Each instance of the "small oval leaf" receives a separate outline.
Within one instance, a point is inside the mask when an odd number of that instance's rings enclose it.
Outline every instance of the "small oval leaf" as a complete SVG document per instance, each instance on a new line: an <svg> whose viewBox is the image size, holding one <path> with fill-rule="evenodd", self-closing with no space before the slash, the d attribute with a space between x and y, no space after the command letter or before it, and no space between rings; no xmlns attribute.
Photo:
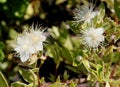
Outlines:
<svg viewBox="0 0 120 87"><path fill-rule="evenodd" d="M9 87L7 82L4 76L0 70L0 87Z"/></svg>

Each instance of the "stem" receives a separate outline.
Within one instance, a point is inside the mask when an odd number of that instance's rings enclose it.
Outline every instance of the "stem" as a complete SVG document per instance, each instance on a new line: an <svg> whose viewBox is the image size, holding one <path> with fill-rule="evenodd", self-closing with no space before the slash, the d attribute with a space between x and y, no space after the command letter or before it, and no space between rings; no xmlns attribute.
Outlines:
<svg viewBox="0 0 120 87"><path fill-rule="evenodd" d="M37 74L38 80L38 87L41 87L40 77L39 72L38 70ZM41 60L41 64L37 67L39 67L39 71L41 67L44 62L44 60Z"/></svg>
<svg viewBox="0 0 120 87"><path fill-rule="evenodd" d="M38 71L37 75L38 79L38 87L40 87L41 84L39 80L40 80L40 76Z"/></svg>
<svg viewBox="0 0 120 87"><path fill-rule="evenodd" d="M115 64L111 72L110 77L111 78L113 78L115 73L117 64Z"/></svg>
<svg viewBox="0 0 120 87"><path fill-rule="evenodd" d="M36 87L36 82L35 75L32 70L29 69L30 71L33 75L34 82L33 83L33 87Z"/></svg>
<svg viewBox="0 0 120 87"><path fill-rule="evenodd" d="M119 20L118 20L117 16L115 16L115 20L116 24L119 24Z"/></svg>

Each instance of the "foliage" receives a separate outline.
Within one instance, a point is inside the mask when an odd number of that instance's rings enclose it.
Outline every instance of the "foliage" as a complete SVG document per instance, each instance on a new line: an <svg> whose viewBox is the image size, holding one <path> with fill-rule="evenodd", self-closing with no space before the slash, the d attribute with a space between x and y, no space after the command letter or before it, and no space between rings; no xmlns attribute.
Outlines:
<svg viewBox="0 0 120 87"><path fill-rule="evenodd" d="M120 51L120 11L119 13L120 7L120 0L100 0L91 2L88 0L29 0L22 0L18 1L10 0L0 0L0 10L1 14L0 25L0 79L1 87L8 87L8 85L12 87L53 87L77 87L77 85L82 84L82 82L78 81L84 78L85 79L85 84L88 84L89 87L94 87L97 83L101 87L119 87L120 83ZM25 34L26 27L30 26L32 23L36 23L32 26L36 27L38 23L42 25L39 26L48 27L44 32L45 37L47 38L43 45L44 49L39 52L31 54L29 59L25 62L20 61L19 54L15 52L16 41L21 33ZM74 9L80 7L81 5L88 6L93 6L92 8L88 8L88 13L87 15L85 11L80 10L80 14L78 12L77 16L81 16L85 18L90 18L90 22L85 22L85 20L79 21L74 18ZM88 30L92 27L92 28L96 29L101 28L96 34ZM97 44L95 47L87 46L92 43L92 45ZM98 40L99 36L103 36L102 40ZM90 13L94 13L95 12L98 14L96 15L89 14ZM30 31L26 32L30 34ZM36 58L37 56L37 62Z"/></svg>

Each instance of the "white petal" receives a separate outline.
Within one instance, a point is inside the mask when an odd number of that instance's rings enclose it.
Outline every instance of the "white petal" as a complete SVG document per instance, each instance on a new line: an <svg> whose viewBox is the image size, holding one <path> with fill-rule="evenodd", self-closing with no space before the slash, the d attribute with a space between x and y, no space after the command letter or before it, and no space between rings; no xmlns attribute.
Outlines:
<svg viewBox="0 0 120 87"><path fill-rule="evenodd" d="M29 59L30 55L28 52L24 52L20 53L20 60L23 62L25 62Z"/></svg>
<svg viewBox="0 0 120 87"><path fill-rule="evenodd" d="M103 28L97 28L97 31L101 34L103 34L104 31Z"/></svg>
<svg viewBox="0 0 120 87"><path fill-rule="evenodd" d="M92 12L91 14L91 18L93 18L98 14L97 10L96 12Z"/></svg>
<svg viewBox="0 0 120 87"><path fill-rule="evenodd" d="M18 52L22 49L21 48L20 46L17 46L14 50Z"/></svg>
<svg viewBox="0 0 120 87"><path fill-rule="evenodd" d="M43 45L40 41L40 43L37 43L35 46L36 51L42 51L43 49Z"/></svg>

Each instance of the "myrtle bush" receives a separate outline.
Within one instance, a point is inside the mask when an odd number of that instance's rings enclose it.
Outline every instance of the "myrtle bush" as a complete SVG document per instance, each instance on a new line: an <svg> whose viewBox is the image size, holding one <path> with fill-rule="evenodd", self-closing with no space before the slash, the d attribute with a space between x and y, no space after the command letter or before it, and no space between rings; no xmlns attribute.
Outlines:
<svg viewBox="0 0 120 87"><path fill-rule="evenodd" d="M0 5L1 9L0 10L1 14L0 25L0 79L1 87L82 87L119 87L120 83L120 32L120 1L118 0L18 0L20 1L14 0L0 0Z"/></svg>

